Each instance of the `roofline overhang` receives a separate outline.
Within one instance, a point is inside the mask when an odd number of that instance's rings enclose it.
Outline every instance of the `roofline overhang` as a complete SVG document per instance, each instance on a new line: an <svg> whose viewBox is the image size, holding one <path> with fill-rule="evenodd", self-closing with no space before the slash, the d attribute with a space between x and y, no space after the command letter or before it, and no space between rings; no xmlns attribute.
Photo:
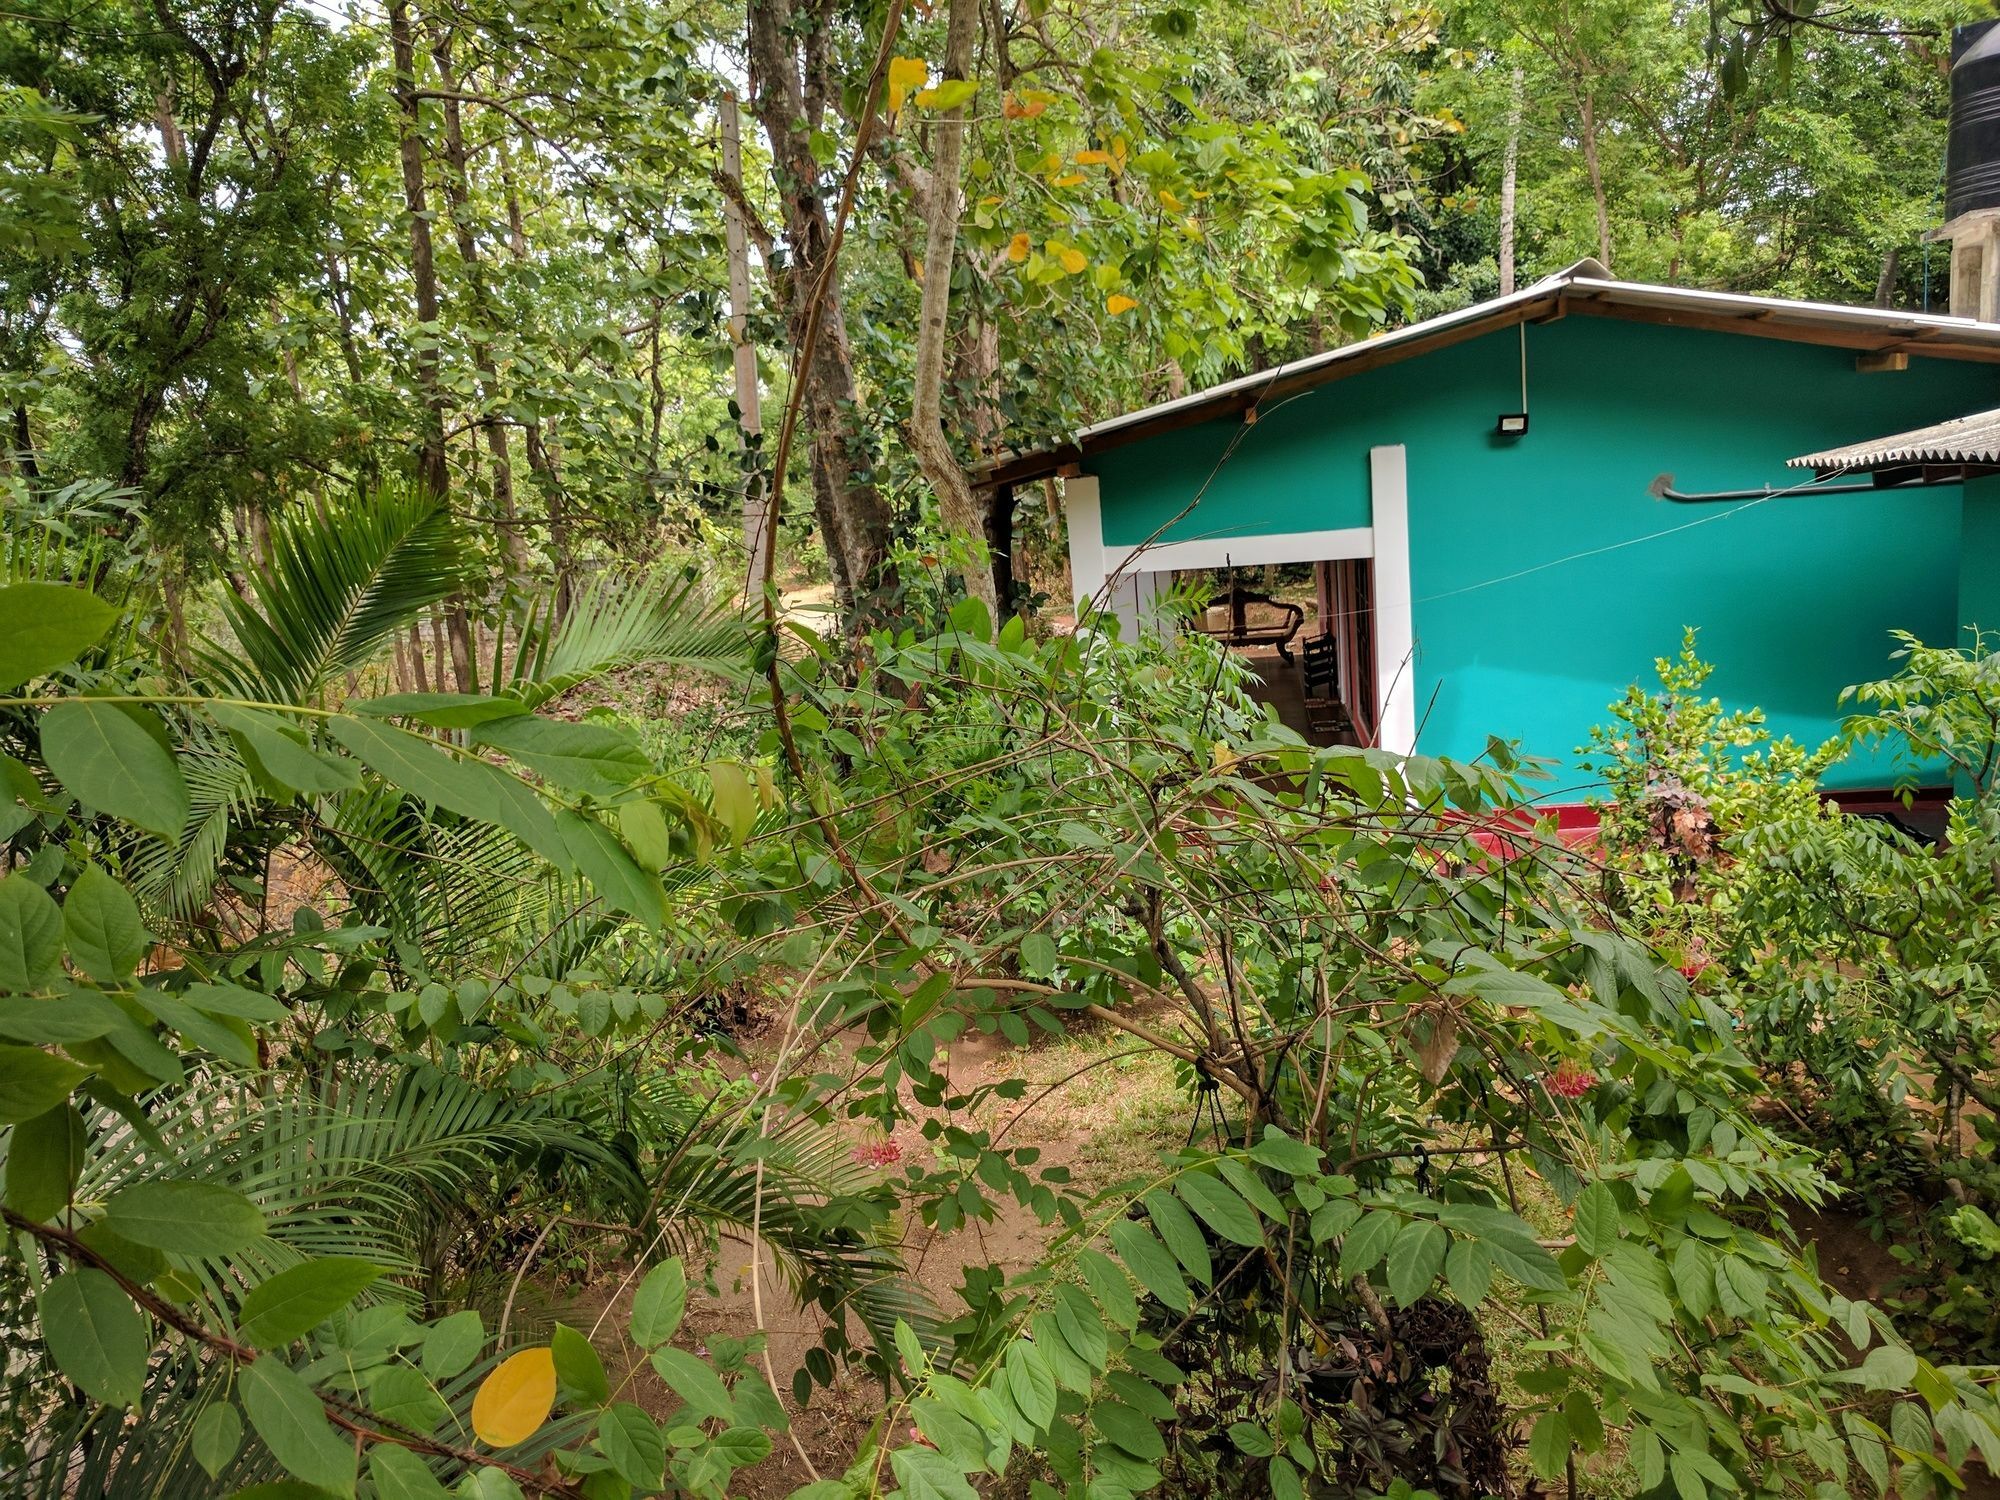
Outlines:
<svg viewBox="0 0 2000 1500"><path fill-rule="evenodd" d="M1025 454L1002 456L975 475L976 486L987 489L1021 484L1076 471L1090 457L1163 433L1239 414L1254 422L1259 408L1289 396L1512 326L1555 321L1573 313L1838 347L1864 354L1912 353L1932 357L2000 364L2000 326L1962 318L1619 281L1587 261L1514 293L1094 424L1068 442Z"/></svg>

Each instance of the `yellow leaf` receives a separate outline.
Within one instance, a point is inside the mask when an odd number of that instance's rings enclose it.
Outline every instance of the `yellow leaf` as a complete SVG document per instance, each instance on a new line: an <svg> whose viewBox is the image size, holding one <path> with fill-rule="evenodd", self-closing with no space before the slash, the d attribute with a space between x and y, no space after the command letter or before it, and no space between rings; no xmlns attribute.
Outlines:
<svg viewBox="0 0 2000 1500"><path fill-rule="evenodd" d="M1058 241L1050 241L1048 247L1050 253L1068 274L1079 274L1088 267L1088 259L1080 250Z"/></svg>
<svg viewBox="0 0 2000 1500"><path fill-rule="evenodd" d="M1066 187L1080 184L1086 180L1084 174L1076 172L1067 172L1052 179L1051 185L1055 187Z"/></svg>
<svg viewBox="0 0 2000 1500"><path fill-rule="evenodd" d="M1008 245L1007 257L1010 262L1019 263L1024 261L1030 252L1031 244L1030 236L1024 232L1014 234Z"/></svg>
<svg viewBox="0 0 2000 1500"><path fill-rule="evenodd" d="M1115 317L1138 306L1137 300L1122 294L1115 294L1106 299L1106 312Z"/></svg>
<svg viewBox="0 0 2000 1500"><path fill-rule="evenodd" d="M928 79L929 71L927 62L920 58L896 57L891 59L887 71L888 95L888 110L892 120L898 115L905 101L913 91L923 86Z"/></svg>
<svg viewBox="0 0 2000 1500"><path fill-rule="evenodd" d="M1169 189L1161 188L1158 192L1158 198L1163 206L1176 213L1183 211L1184 206L1181 200Z"/></svg>
<svg viewBox="0 0 2000 1500"><path fill-rule="evenodd" d="M1240 755L1223 742L1217 741L1212 746L1212 759L1213 769L1219 772L1229 770L1241 759Z"/></svg>
<svg viewBox="0 0 2000 1500"><path fill-rule="evenodd" d="M546 1422L555 1400L557 1383L551 1347L545 1346L521 1350L498 1365L481 1384L474 1398L471 1415L475 1434L483 1443L496 1448L510 1447L528 1439Z"/></svg>
<svg viewBox="0 0 2000 1500"><path fill-rule="evenodd" d="M1096 149L1089 149L1075 152L1074 161L1079 165L1107 165L1112 159L1108 152Z"/></svg>

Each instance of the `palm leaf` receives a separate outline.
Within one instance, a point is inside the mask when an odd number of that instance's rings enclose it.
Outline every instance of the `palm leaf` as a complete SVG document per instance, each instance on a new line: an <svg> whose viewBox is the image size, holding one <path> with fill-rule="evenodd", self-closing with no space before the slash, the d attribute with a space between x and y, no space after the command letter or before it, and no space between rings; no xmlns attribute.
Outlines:
<svg viewBox="0 0 2000 1500"><path fill-rule="evenodd" d="M673 577L667 570L657 570L649 574L603 576L585 588L559 624L533 616L523 628L523 648L516 656L504 690L533 709L607 674L639 666L668 666L720 677L740 676L748 662L749 631L743 616L728 603L708 596L698 576Z"/></svg>
<svg viewBox="0 0 2000 1500"><path fill-rule="evenodd" d="M314 701L337 675L368 665L392 633L412 623L424 609L449 597L467 582L466 545L448 514L437 501L413 489L384 486L319 509L299 507L271 529L271 558L249 575L255 606L227 593L222 604L238 649L209 641L202 663L210 674L266 701L303 704Z"/></svg>

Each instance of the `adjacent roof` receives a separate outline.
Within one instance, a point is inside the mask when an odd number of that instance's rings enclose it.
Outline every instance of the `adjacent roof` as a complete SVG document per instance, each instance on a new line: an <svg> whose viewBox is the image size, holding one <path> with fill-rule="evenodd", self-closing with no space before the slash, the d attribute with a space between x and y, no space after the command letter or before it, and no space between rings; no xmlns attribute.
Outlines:
<svg viewBox="0 0 2000 1500"><path fill-rule="evenodd" d="M1965 416L1908 432L1789 459L1790 466L1815 469L1822 476L1844 473L1943 468L1968 469L2000 468L2000 409Z"/></svg>
<svg viewBox="0 0 2000 1500"><path fill-rule="evenodd" d="M1083 430L1073 442L1000 459L981 475L983 485L1016 484L1056 474L1090 456L1156 434L1254 408L1261 404L1523 322L1549 322L1570 314L1619 318L1834 346L1874 355L1917 353L1923 356L2000 363L2000 326L1962 318L1619 281L1594 260L1587 259L1512 294L1101 422Z"/></svg>

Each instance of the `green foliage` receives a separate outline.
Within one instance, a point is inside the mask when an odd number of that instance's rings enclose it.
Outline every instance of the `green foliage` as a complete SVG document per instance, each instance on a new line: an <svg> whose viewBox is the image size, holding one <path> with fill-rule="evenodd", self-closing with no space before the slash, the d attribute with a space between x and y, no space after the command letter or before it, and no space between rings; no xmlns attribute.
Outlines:
<svg viewBox="0 0 2000 1500"><path fill-rule="evenodd" d="M2000 808L1993 785L1997 663L1983 639L1957 651L1903 638L1898 676L1850 690L1862 709L1848 724L1850 736L1886 749L1912 780L1958 779L1942 838L1930 843L1885 821L1815 818L1752 828L1740 840L1741 859L1753 875L1741 920L1757 940L1741 945L1732 974L1761 1061L1795 1099L1795 1108L1824 1129L1834 1163L1911 1272L1899 1298L1914 1336L1956 1357L1991 1358L1991 1311L1999 1294L1987 1224L2000 1201L2000 1182L1991 1165L1995 1006L1992 976L2000 971L1993 882L2000 845Z"/></svg>

